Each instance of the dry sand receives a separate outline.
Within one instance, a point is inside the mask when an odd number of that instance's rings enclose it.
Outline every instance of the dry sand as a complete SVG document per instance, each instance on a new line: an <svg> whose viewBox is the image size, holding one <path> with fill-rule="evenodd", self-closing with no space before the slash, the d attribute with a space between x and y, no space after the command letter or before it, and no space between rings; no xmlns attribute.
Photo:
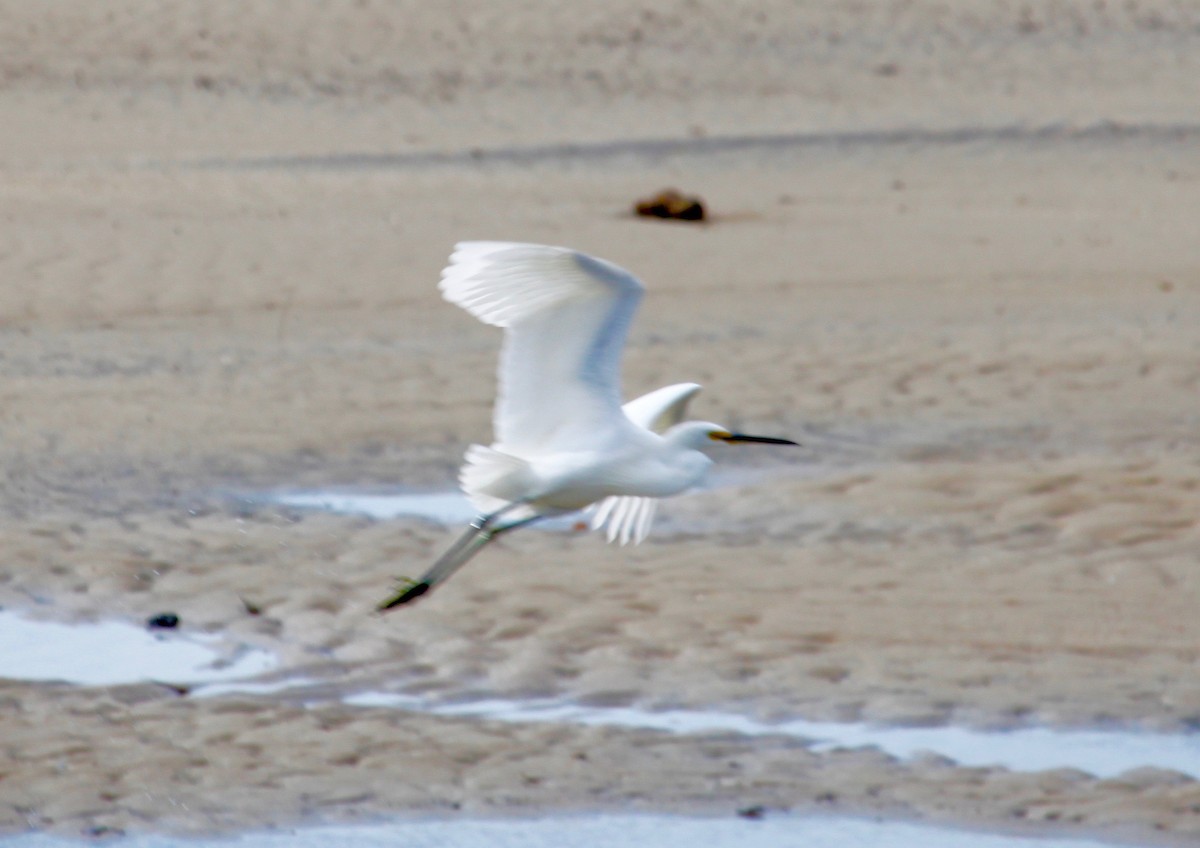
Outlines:
<svg viewBox="0 0 1200 848"><path fill-rule="evenodd" d="M0 603L61 620L177 612L186 626L277 650L292 668L348 690L383 685L436 694L560 695L593 702L744 709L768 715L931 723L1192 728L1200 719L1200 462L1200 122L1200 13L1191 2L1056 2L613 3L588 9L545 2L422 4L113 2L0 5L0 456L3 467ZM0 827L77 833L95 827L189 832L414 812L648 808L723 811L754 803L1191 844L1200 837L1200 784L1153 770L1104 781L1071 772L1026 775L860 752L816 755L781 739L690 739L629 730L505 725L340 706L305 709L276 697L193 700L150 686L88 689L9 681L0 696ZM637 550L616 550L592 536L528 533L499 544L422 604L383 618L370 612L397 574L418 572L451 533L423 523L302 514L238 499L271 489L332 484L449 487L465 444L488 439L497 335L438 299L434 282L453 242L466 236L572 244L633 268L650 287L625 363L628 394L687 378L706 384L696 414L756 431L800 436L807 449L719 456L770 473L751 487L717 489L669 504L659 532ZM633 199L672 183L705 197L716 217L705 227L636 220L626 213Z"/></svg>

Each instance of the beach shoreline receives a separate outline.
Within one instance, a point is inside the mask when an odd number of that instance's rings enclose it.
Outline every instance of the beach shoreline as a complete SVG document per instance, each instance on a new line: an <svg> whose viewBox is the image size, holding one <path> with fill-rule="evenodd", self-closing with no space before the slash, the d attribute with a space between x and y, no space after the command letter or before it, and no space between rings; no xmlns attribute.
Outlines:
<svg viewBox="0 0 1200 848"><path fill-rule="evenodd" d="M0 6L0 280L1 607L38 619L137 622L172 611L184 630L275 653L283 676L312 677L339 694L381 689L439 698L535 698L897 725L1107 727L1191 733L1200 719L1198 587L1200 270L1193 229L1200 212L1195 86L1200 67L1200 16L1187 2L1112 7L1070 0L1025 10L1004 2L761 4L621 3L574 14L540 0L419 10L369 3L198 3L170 15L148 0ZM860 751L812 752L796 740L483 721L264 695L196 698L153 684L94 687L1 680L0 832L205 834L403 816L634 810L732 815L745 806L1183 846L1200 834L1200 783L1153 769L1103 780L1072 772L1022 773ZM424 520L366 518L276 505L271 494L297 490L450 491L466 446L489 440L499 334L439 299L435 282L454 242L471 237L567 244L626 266L648 285L623 364L626 396L687 379L704 384L694 413L741 429L797 438L805 447L713 455L735 481L663 504L659 526L644 545L620 549L587 532L514 533L410 610L373 612L399 576L421 570L457 532ZM633 202L668 185L701 195L713 215L703 226L637 219Z"/></svg>

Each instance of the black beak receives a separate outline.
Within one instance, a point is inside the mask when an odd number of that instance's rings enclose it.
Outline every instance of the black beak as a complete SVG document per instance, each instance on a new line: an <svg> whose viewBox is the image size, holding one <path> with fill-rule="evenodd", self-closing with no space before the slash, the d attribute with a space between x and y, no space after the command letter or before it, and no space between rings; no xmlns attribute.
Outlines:
<svg viewBox="0 0 1200 848"><path fill-rule="evenodd" d="M786 445L799 446L799 443L787 439L732 433L723 439L723 441L730 442L759 443L763 444Z"/></svg>

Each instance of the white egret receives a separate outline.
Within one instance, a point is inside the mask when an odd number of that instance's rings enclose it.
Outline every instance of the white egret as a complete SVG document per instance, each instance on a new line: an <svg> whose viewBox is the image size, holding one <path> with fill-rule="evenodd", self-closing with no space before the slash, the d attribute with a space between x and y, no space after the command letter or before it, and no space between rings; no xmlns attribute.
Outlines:
<svg viewBox="0 0 1200 848"><path fill-rule="evenodd" d="M619 381L620 359L629 326L644 290L640 281L618 266L567 248L518 243L464 242L457 244L439 284L443 296L483 322L506 329L499 371L499 389L494 414L495 443L469 447L459 477L461 487L480 513L462 537L417 580L408 579L379 607L382 611L410 602L438 585L495 537L536 520L594 506L592 528L607 527L608 541L640 542L648 533L658 499L683 492L701 482L712 461L699 449L716 441L796 445L791 440L738 434L710 421L683 421L686 405L700 388L694 382L667 386L621 406Z"/></svg>

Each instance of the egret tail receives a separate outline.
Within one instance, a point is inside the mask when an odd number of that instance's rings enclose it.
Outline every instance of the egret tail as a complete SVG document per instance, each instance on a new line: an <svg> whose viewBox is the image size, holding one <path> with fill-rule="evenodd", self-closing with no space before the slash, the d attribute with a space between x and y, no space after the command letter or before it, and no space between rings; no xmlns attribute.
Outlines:
<svg viewBox="0 0 1200 848"><path fill-rule="evenodd" d="M397 591L378 605L377 609L382 612L410 602L420 597L448 578L491 541L501 534L540 519L543 515L535 515L498 527L493 525L505 513L520 503L514 503L487 516L482 516L474 520L463 535L444 553L434 563L418 580L404 579Z"/></svg>

